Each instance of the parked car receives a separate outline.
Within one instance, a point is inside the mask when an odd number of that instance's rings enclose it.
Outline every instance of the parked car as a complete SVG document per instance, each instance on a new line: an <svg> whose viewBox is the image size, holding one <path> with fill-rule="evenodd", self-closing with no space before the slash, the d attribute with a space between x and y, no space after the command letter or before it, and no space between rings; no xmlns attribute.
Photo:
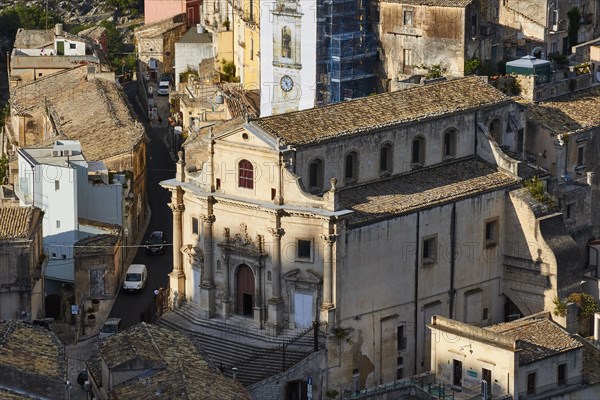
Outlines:
<svg viewBox="0 0 600 400"><path fill-rule="evenodd" d="M159 82L157 91L156 91L159 96L169 95L170 87L171 89L171 84L170 82L166 80L163 80Z"/></svg>
<svg viewBox="0 0 600 400"><path fill-rule="evenodd" d="M149 238L146 242L146 253L152 255L164 254L164 246L166 243L166 239L164 233L161 231L155 231L151 233Z"/></svg>
<svg viewBox="0 0 600 400"><path fill-rule="evenodd" d="M122 287L125 292L141 292L145 288L147 281L147 267L143 264L131 264L128 269L126 275L124 282Z"/></svg>
<svg viewBox="0 0 600 400"><path fill-rule="evenodd" d="M122 320L119 318L108 318L100 330L99 335L99 339L103 339L113 335L121 331L122 327Z"/></svg>
<svg viewBox="0 0 600 400"><path fill-rule="evenodd" d="M170 84L173 85L174 81L173 75L168 73L164 73L163 75L162 73L160 80L158 81L169 81Z"/></svg>

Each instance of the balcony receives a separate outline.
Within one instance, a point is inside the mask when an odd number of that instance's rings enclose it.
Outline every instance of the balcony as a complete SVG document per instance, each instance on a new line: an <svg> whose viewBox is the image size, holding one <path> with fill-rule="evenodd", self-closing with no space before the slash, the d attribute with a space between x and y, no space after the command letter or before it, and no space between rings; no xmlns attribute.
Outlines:
<svg viewBox="0 0 600 400"><path fill-rule="evenodd" d="M18 198L24 203L28 206L33 205L33 197L26 190L26 188L24 188L17 182L14 187L15 193Z"/></svg>

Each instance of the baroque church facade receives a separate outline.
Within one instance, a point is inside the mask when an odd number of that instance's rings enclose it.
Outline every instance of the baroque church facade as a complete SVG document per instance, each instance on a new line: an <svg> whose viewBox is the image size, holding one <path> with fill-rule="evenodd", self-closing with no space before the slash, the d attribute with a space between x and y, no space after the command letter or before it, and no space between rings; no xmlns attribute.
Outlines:
<svg viewBox="0 0 600 400"><path fill-rule="evenodd" d="M232 120L189 138L185 145L186 156L179 159L176 178L160 183L172 194L174 267L169 280L174 307L184 301L197 303L203 318L223 318L234 313L244 316L273 335L285 328L307 329L317 320L322 331L328 333L327 350L320 372L324 388L353 391L426 371L430 368L428 324L436 314L479 326L487 325L551 308L553 298L572 291L581 281L577 245L566 232L562 217L536 202L522 186L522 177L527 175L527 164L516 159L524 153L525 109L477 77L468 77L306 110L247 121Z"/></svg>

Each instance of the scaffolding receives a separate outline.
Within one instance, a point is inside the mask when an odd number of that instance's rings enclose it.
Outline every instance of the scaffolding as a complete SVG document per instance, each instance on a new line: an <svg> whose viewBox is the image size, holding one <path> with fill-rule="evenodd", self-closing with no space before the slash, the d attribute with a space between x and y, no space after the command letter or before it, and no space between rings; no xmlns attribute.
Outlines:
<svg viewBox="0 0 600 400"><path fill-rule="evenodd" d="M319 0L318 7L317 63L318 67L319 87L317 102L322 104L333 103L365 96L376 92L377 84L376 72L377 58L377 43L372 32L369 17L369 0Z"/></svg>

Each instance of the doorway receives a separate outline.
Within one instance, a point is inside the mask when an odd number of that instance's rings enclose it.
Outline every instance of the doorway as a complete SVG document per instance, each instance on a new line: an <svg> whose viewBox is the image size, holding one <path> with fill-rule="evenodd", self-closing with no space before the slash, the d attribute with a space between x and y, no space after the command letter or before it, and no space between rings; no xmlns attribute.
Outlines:
<svg viewBox="0 0 600 400"><path fill-rule="evenodd" d="M482 370L482 380L486 382L487 383L486 390L486 394L488 399L492 398L491 397L492 391L492 371L484 368Z"/></svg>
<svg viewBox="0 0 600 400"><path fill-rule="evenodd" d="M457 360L453 360L453 385L455 386L462 387L462 362Z"/></svg>
<svg viewBox="0 0 600 400"><path fill-rule="evenodd" d="M61 300L59 295L55 294L49 294L45 300L45 318L52 318L56 320L60 318L61 312Z"/></svg>
<svg viewBox="0 0 600 400"><path fill-rule="evenodd" d="M308 294L298 293L294 293L294 320L296 328L304 328L312 326L313 316L313 306L312 295Z"/></svg>
<svg viewBox="0 0 600 400"><path fill-rule="evenodd" d="M237 276L237 304L236 313L246 316L253 316L254 298L255 289L254 282L254 275L251 268L244 264L243 264L238 267Z"/></svg>

